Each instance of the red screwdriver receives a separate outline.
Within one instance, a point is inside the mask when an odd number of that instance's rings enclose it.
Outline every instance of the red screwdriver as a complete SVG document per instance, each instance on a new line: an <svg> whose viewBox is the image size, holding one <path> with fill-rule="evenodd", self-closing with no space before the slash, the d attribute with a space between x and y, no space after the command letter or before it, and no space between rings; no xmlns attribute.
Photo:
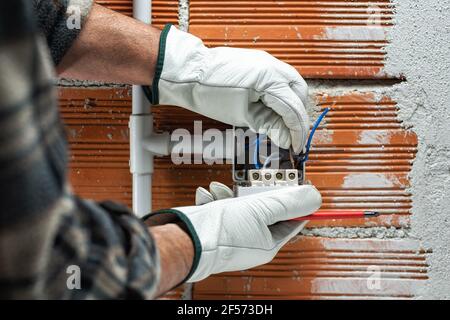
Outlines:
<svg viewBox="0 0 450 320"><path fill-rule="evenodd" d="M292 219L296 221L315 220L321 220L342 219L348 219L365 218L369 218L376 217L380 215L380 213L375 211L355 211L333 210L328 211L318 211L310 215L298 218Z"/></svg>

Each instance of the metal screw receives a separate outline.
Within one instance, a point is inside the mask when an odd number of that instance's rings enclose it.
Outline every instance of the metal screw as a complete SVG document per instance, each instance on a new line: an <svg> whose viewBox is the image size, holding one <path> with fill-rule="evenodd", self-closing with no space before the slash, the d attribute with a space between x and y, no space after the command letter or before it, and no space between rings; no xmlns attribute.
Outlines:
<svg viewBox="0 0 450 320"><path fill-rule="evenodd" d="M289 175L288 175L290 180L294 180L296 176L295 173L289 173Z"/></svg>
<svg viewBox="0 0 450 320"><path fill-rule="evenodd" d="M266 173L264 177L265 177L266 180L270 180L272 177L273 176L269 173Z"/></svg>
<svg viewBox="0 0 450 320"><path fill-rule="evenodd" d="M235 172L235 177L240 180L242 180L243 179L245 175L244 171L240 170Z"/></svg>
<svg viewBox="0 0 450 320"><path fill-rule="evenodd" d="M277 175L276 176L277 180L282 180L283 178L283 174L279 172L275 174Z"/></svg>
<svg viewBox="0 0 450 320"><path fill-rule="evenodd" d="M252 178L255 180L259 180L260 175L258 174L260 173L255 172L252 174Z"/></svg>

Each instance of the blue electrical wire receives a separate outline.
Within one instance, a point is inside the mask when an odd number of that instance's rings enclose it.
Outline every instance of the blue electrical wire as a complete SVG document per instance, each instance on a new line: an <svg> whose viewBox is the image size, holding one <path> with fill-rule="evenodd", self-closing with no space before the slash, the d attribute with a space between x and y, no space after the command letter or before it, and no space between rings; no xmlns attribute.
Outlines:
<svg viewBox="0 0 450 320"><path fill-rule="evenodd" d="M320 116L319 116L314 124L309 136L306 146L306 150L304 155L302 159L300 161L303 163L307 161L309 156L309 153L312 141L313 138L316 130L319 126L323 119L330 110L330 108L325 108L325 109Z"/></svg>
<svg viewBox="0 0 450 320"><path fill-rule="evenodd" d="M309 154L310 149L313 138L316 131L323 119L330 110L330 108L325 108L323 112L321 114L317 119L312 128L309 136L307 142L305 149L305 154L304 154L302 159L300 159L300 162L304 163L308 160ZM259 148L261 141L259 136L258 135L255 141L255 148L254 152L253 159L255 166L256 169L260 169L259 161L258 160Z"/></svg>
<svg viewBox="0 0 450 320"><path fill-rule="evenodd" d="M256 169L260 169L259 160L258 161L259 150L260 142L260 138L261 137L257 136L255 142L255 146L253 158L253 161Z"/></svg>

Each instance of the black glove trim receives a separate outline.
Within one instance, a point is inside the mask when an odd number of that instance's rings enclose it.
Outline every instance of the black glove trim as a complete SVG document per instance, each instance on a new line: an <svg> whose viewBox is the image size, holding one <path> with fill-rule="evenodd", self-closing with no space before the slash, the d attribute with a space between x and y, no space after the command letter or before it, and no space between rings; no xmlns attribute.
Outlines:
<svg viewBox="0 0 450 320"><path fill-rule="evenodd" d="M193 274L196 270L200 261L202 249L201 243L197 233L194 227L189 219L183 212L173 209L163 209L165 210L160 210L153 213L147 215L142 218L144 221L148 221L153 217L164 214L165 215L172 215L183 223L185 228L183 228L188 234L193 242L194 248L194 258L192 266L190 271L186 277L182 282L183 283L187 281Z"/></svg>
<svg viewBox="0 0 450 320"><path fill-rule="evenodd" d="M159 104L159 83L160 79L163 69L165 57L166 45L167 37L171 27L172 27L172 24L166 24L160 35L159 50L155 69L155 73L153 81L151 88L148 86L142 86L145 95L152 105L156 105Z"/></svg>

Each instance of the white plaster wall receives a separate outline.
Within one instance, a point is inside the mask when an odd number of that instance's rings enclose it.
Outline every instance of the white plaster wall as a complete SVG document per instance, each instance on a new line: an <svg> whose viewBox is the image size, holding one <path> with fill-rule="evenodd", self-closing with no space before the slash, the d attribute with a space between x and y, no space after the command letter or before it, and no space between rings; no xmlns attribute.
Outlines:
<svg viewBox="0 0 450 320"><path fill-rule="evenodd" d="M412 185L411 191L413 196L411 236L422 240L425 246L432 248L433 252L429 258L430 269L429 274L430 278L420 298L450 299L450 0L393 0L396 6L395 25L389 34L391 43L387 49L387 73L404 76L406 81L394 86L390 94L398 103L400 119L418 135L419 147L410 177Z"/></svg>

